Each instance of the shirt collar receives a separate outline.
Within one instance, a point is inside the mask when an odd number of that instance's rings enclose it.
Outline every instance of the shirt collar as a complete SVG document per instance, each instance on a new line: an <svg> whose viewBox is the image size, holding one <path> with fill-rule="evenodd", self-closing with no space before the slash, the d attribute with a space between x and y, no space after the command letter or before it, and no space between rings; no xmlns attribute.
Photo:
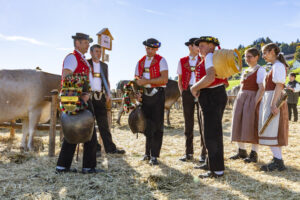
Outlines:
<svg viewBox="0 0 300 200"><path fill-rule="evenodd" d="M194 57L190 55L189 54L189 59L192 60L197 60L198 59L198 55L197 55Z"/></svg>
<svg viewBox="0 0 300 200"><path fill-rule="evenodd" d="M81 56L81 57L85 58L85 57L81 52L76 49L75 49Z"/></svg>

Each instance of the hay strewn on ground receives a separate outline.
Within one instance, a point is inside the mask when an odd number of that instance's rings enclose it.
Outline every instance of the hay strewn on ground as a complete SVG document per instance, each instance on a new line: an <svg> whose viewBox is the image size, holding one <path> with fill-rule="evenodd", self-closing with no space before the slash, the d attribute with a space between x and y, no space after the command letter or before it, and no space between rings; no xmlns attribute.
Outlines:
<svg viewBox="0 0 300 200"><path fill-rule="evenodd" d="M272 157L269 147L261 147L259 151L259 164L246 164L242 161L232 161L228 159L234 152L236 148L235 144L230 143L231 109L226 110L223 122L226 172L224 178L201 180L197 176L205 171L193 169L195 163L181 163L178 159L184 152L183 120L182 111L173 109L171 113L171 127L165 127L165 133L159 166L152 167L140 160L144 152L144 145L145 139L143 135L139 135L138 139L129 130L127 123L127 116L122 117L122 126L113 126L113 139L118 146L124 148L127 152L125 156L111 155L105 155L98 159L98 166L105 169L106 173L94 175L70 174L58 175L54 173L57 157L51 158L47 157L48 147L48 134L39 132L35 140L36 146L41 147L40 152L30 153L21 153L19 149L21 134L17 133L15 139L9 139L8 131L2 131L0 135L0 199L105 199L274 199L300 199L300 123L290 123L290 133L289 146L283 149L284 160L288 170L281 172L263 173L258 170L260 165L269 161ZM199 133L195 132L194 146L195 150L195 158L199 157L199 148L200 140ZM82 158L80 153L79 162L74 161L73 166L80 170ZM56 156L59 152L58 135L57 136Z"/></svg>

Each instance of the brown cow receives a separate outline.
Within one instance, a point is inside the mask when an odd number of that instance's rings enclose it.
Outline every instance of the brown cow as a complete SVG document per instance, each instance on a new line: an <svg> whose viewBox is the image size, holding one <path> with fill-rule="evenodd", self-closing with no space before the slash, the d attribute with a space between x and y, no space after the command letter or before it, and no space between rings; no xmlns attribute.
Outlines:
<svg viewBox="0 0 300 200"><path fill-rule="evenodd" d="M50 109L51 103L44 100L44 96L51 96L50 92L54 89L59 89L60 85L61 76L40 71L34 70L0 70L0 123L11 121L17 119L22 119L22 128L23 136L21 146L21 148L33 150L33 138L36 126L39 121L43 123L48 121L50 117ZM26 144L27 134L29 133L28 143Z"/></svg>
<svg viewBox="0 0 300 200"><path fill-rule="evenodd" d="M165 89L165 107L167 118L167 123L170 127L170 124L171 126L169 117L170 113L170 110L172 106L177 100L180 96L180 92L179 90L177 81L171 80L169 79ZM124 95L124 85L125 85L130 81L126 80L122 80L124 81L120 81L117 85L117 89L120 89ZM121 106L120 110L119 110L117 122L120 125L121 116L124 112L123 106ZM135 99L133 94L131 94L131 99L133 103L135 103Z"/></svg>

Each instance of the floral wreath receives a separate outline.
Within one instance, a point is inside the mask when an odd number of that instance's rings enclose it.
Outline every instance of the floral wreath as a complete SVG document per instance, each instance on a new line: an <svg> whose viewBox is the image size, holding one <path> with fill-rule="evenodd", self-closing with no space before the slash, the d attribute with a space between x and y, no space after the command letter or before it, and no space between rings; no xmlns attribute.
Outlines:
<svg viewBox="0 0 300 200"><path fill-rule="evenodd" d="M80 99L82 93L91 91L91 89L87 75L79 73L74 73L74 74L66 76L63 80L62 87L60 94L61 101L60 103L60 107L61 111L65 113L70 115L74 115L78 113L80 111L87 109L88 106L89 105Z"/></svg>

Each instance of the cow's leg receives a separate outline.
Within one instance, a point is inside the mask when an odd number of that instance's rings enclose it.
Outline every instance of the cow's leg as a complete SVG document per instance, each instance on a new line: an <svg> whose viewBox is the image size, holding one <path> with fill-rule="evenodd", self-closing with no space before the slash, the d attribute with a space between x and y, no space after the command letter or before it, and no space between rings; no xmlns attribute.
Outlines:
<svg viewBox="0 0 300 200"><path fill-rule="evenodd" d="M29 112L29 134L28 143L27 145L29 150L32 151L34 150L33 141L33 139L37 123L39 122L41 114L41 109L36 109L34 110Z"/></svg>
<svg viewBox="0 0 300 200"><path fill-rule="evenodd" d="M122 105L118 113L118 115L117 124L122 125L120 123L121 117L124 112L124 109Z"/></svg>
<svg viewBox="0 0 300 200"><path fill-rule="evenodd" d="M26 119L22 119L22 130L23 136L22 134L21 148L20 146L21 150L27 150L26 141L28 134L29 121L28 118L24 118Z"/></svg>
<svg viewBox="0 0 300 200"><path fill-rule="evenodd" d="M172 125L170 123L170 117L169 119L170 113L170 109L166 108L165 110L166 110L167 124L168 126Z"/></svg>

